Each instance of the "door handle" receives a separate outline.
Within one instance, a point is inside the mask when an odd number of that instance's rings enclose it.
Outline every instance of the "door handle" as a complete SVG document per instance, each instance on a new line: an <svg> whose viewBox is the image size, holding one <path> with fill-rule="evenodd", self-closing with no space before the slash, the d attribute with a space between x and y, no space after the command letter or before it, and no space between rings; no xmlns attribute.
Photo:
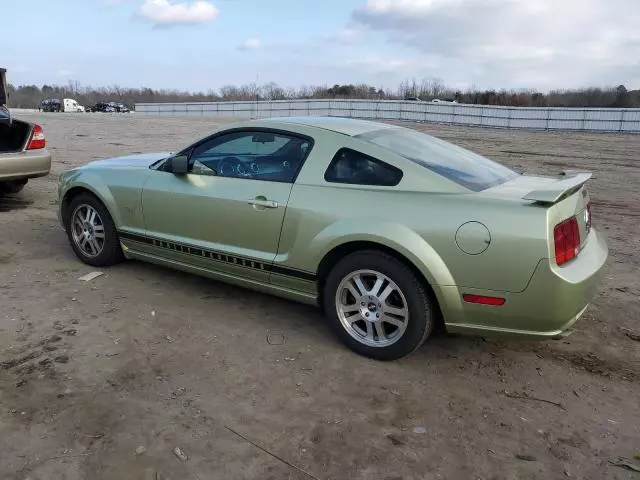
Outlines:
<svg viewBox="0 0 640 480"><path fill-rule="evenodd" d="M268 200L263 197L264 198L256 197L258 198L253 198L248 200L248 204L251 205L259 207L268 208L278 208L279 205L277 201L269 200Z"/></svg>

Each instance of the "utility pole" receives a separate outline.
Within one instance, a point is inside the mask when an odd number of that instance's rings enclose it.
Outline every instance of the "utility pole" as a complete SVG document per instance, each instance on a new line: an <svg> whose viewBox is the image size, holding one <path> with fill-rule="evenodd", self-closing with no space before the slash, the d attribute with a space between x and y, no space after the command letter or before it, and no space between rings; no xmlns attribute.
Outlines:
<svg viewBox="0 0 640 480"><path fill-rule="evenodd" d="M259 105L259 89L258 84L259 74L260 73L256 72L256 82L255 86L256 106L256 118L259 118L259 111L258 113Z"/></svg>

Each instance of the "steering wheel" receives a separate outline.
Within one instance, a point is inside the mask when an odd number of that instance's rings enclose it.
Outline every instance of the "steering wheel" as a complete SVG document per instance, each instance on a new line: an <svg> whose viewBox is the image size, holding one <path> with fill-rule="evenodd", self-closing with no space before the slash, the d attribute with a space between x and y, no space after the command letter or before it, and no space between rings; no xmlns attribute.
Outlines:
<svg viewBox="0 0 640 480"><path fill-rule="evenodd" d="M218 174L224 176L228 176L241 175L242 163L237 157L232 156L228 156L221 159L218 165Z"/></svg>

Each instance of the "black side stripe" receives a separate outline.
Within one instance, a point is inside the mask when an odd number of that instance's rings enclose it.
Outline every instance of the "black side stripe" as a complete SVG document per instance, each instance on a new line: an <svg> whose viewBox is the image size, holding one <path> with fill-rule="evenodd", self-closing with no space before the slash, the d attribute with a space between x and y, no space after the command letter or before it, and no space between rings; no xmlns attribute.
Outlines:
<svg viewBox="0 0 640 480"><path fill-rule="evenodd" d="M298 278L304 280L315 282L317 280L317 276L315 274L308 272L281 266L277 265L268 265L268 270L276 274Z"/></svg>
<svg viewBox="0 0 640 480"><path fill-rule="evenodd" d="M118 232L121 239L128 240L182 253L195 256L207 258L214 261L233 264L238 266L256 270L260 270L280 275L291 277L309 281L316 281L317 277L314 273L266 263L249 258L226 254L221 252L193 246L181 243L171 242L140 234L123 231Z"/></svg>

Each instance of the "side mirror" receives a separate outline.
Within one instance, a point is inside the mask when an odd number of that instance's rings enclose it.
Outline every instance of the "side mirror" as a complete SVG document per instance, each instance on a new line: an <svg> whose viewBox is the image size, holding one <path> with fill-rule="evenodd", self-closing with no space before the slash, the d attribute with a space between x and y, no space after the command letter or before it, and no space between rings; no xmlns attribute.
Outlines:
<svg viewBox="0 0 640 480"><path fill-rule="evenodd" d="M188 163L189 159L188 155L179 155L171 158L171 172L178 175L188 174Z"/></svg>

